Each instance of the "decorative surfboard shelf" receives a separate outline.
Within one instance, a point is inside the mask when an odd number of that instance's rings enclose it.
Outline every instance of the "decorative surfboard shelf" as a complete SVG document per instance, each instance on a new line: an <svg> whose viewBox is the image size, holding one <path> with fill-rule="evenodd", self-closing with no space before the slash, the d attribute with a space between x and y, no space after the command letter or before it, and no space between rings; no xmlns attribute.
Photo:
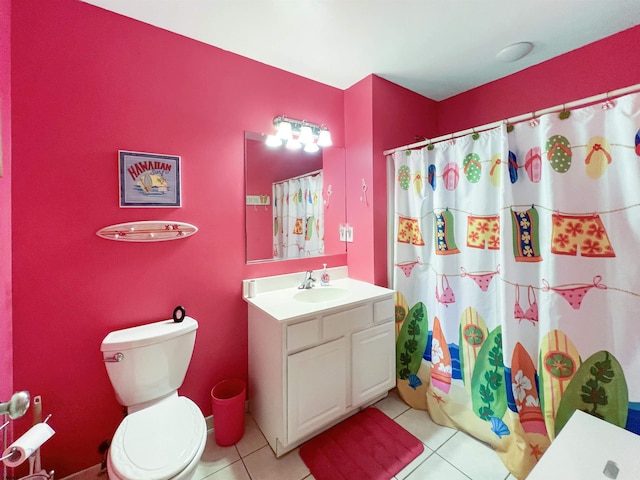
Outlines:
<svg viewBox="0 0 640 480"><path fill-rule="evenodd" d="M198 231L197 227L188 223L172 221L137 221L118 224L105 227L96 232L99 237L107 239L128 242L155 242L173 240L185 238L194 234Z"/></svg>

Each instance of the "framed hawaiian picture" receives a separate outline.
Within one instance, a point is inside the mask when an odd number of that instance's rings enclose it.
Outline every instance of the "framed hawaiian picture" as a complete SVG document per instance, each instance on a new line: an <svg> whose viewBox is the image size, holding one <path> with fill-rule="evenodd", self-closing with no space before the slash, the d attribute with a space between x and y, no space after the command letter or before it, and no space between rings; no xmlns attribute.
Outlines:
<svg viewBox="0 0 640 480"><path fill-rule="evenodd" d="M118 155L119 177L119 195L120 207L181 207L181 156L119 150Z"/></svg>

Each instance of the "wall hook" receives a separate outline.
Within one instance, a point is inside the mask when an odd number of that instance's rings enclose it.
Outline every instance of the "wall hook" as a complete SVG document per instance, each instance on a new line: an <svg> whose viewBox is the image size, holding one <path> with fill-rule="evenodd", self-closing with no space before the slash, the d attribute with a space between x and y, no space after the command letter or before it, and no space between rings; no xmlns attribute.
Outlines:
<svg viewBox="0 0 640 480"><path fill-rule="evenodd" d="M325 206L328 207L330 202L330 198L332 194L332 186L330 183L327 188L326 197L327 197L325 201L324 202Z"/></svg>
<svg viewBox="0 0 640 480"><path fill-rule="evenodd" d="M367 204L367 197L366 195L367 187L365 179L363 177L362 182L362 186L363 196L360 197L360 201L365 204Z"/></svg>

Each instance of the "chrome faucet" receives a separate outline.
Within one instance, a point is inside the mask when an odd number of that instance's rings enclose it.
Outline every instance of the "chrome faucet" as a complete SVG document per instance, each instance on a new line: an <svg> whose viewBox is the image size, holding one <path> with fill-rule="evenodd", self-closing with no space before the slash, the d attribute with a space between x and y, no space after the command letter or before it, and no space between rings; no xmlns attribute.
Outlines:
<svg viewBox="0 0 640 480"><path fill-rule="evenodd" d="M310 289L314 287L314 283L316 279L312 277L314 271L310 270L306 272L304 280L302 282L298 287L300 289Z"/></svg>

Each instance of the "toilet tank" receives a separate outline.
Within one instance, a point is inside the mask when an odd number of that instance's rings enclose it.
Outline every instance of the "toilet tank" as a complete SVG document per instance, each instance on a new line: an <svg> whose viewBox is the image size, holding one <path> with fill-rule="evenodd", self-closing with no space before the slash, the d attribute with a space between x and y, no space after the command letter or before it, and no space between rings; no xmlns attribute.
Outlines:
<svg viewBox="0 0 640 480"><path fill-rule="evenodd" d="M111 332L102 340L101 351L106 369L118 401L122 405L128 407L162 398L175 391L182 385L192 356L198 325L196 319L186 316L183 321L178 323L171 320L166 320Z"/></svg>

